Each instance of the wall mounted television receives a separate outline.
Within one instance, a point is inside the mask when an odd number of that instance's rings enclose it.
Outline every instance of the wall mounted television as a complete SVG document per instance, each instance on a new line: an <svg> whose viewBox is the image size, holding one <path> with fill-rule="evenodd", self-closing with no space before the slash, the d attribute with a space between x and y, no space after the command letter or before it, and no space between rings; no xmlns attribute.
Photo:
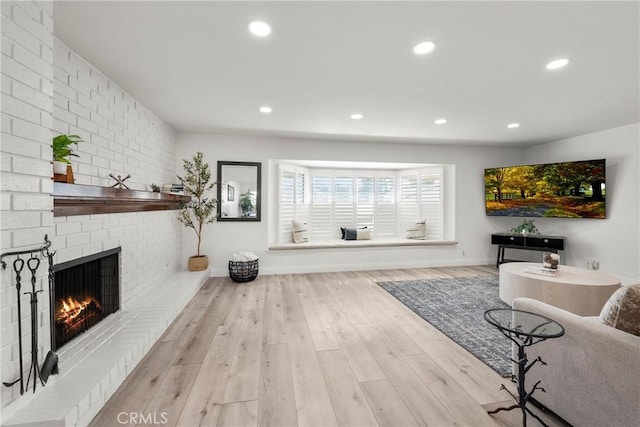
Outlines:
<svg viewBox="0 0 640 427"><path fill-rule="evenodd" d="M486 210L487 216L587 218L605 219L605 179L606 159L490 168L484 170Z"/></svg>

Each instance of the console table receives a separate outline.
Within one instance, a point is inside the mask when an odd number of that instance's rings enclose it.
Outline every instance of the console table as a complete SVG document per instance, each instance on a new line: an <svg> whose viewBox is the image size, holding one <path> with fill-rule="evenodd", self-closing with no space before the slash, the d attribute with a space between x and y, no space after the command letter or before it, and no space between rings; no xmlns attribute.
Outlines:
<svg viewBox="0 0 640 427"><path fill-rule="evenodd" d="M558 253L559 250L564 250L565 242L565 237L561 236L537 235L502 233L494 233L491 237L491 241L492 245L499 245L496 266L497 269L501 263L516 261L505 259L504 254L505 248L514 249Z"/></svg>

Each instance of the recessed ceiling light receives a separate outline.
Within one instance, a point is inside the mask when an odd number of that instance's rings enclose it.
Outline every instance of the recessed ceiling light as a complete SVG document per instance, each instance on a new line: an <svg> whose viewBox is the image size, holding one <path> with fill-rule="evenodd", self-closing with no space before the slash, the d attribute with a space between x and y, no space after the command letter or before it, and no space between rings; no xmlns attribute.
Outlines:
<svg viewBox="0 0 640 427"><path fill-rule="evenodd" d="M447 123L447 119L441 118L442 119L438 119L434 121L434 123L439 125Z"/></svg>
<svg viewBox="0 0 640 427"><path fill-rule="evenodd" d="M257 36L263 37L269 35L271 32L271 28L267 23L260 21L254 21L249 24L248 28L251 33Z"/></svg>
<svg viewBox="0 0 640 427"><path fill-rule="evenodd" d="M363 114L357 113L350 115L351 119L355 120L359 120L363 118L364 117Z"/></svg>
<svg viewBox="0 0 640 427"><path fill-rule="evenodd" d="M517 128L521 125L518 123L512 123L507 125L507 128L512 129Z"/></svg>
<svg viewBox="0 0 640 427"><path fill-rule="evenodd" d="M561 68L565 66L569 63L569 60L565 58L561 58L563 59L558 59L548 63L546 66L546 69L551 70L553 70Z"/></svg>
<svg viewBox="0 0 640 427"><path fill-rule="evenodd" d="M430 41L425 41L427 42L422 42L414 46L413 50L415 54L419 55L423 55L428 53L432 51L435 47L435 43L434 43Z"/></svg>
<svg viewBox="0 0 640 427"><path fill-rule="evenodd" d="M272 112L272 108L268 106L261 106L259 110L261 113L268 114Z"/></svg>

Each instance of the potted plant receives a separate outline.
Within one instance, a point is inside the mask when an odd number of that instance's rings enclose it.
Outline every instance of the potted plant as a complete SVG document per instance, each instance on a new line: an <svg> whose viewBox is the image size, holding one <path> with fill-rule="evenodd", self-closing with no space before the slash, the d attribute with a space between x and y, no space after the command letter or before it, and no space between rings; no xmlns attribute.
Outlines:
<svg viewBox="0 0 640 427"><path fill-rule="evenodd" d="M54 137L52 141L53 163L54 174L58 174L65 175L67 172L67 166L71 164L69 157L79 157L78 155L73 153L73 149L71 147L74 143L77 147L78 142L84 142L79 135L59 135Z"/></svg>
<svg viewBox="0 0 640 427"><path fill-rule="evenodd" d="M533 223L533 220L524 219L522 224L512 228L509 233L516 234L528 234L539 235L540 233L537 228Z"/></svg>
<svg viewBox="0 0 640 427"><path fill-rule="evenodd" d="M160 192L161 190L160 186L154 183L151 183L150 186L152 190L152 192Z"/></svg>
<svg viewBox="0 0 640 427"><path fill-rule="evenodd" d="M191 201L185 204L178 219L186 227L191 228L195 231L197 238L197 253L189 258L188 267L190 271L200 271L205 270L208 266L208 256L200 254L203 228L205 224L211 223L215 220L217 199L205 197L205 192L210 190L214 187L215 183L211 181L211 174L208 163L204 162L202 152L197 152L191 160L183 159L184 177L176 176L184 188L185 194L191 195Z"/></svg>
<svg viewBox="0 0 640 427"><path fill-rule="evenodd" d="M240 195L239 204L240 210L241 208L244 217L249 216L250 212L254 209L255 205L255 197L250 189L245 193Z"/></svg>

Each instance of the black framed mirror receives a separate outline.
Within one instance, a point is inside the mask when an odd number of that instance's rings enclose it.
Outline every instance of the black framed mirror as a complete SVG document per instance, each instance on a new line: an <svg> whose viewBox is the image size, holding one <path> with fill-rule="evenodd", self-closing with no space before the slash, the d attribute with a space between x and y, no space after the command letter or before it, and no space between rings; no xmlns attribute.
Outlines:
<svg viewBox="0 0 640 427"><path fill-rule="evenodd" d="M218 221L261 221L261 163L257 162L217 161L217 172L218 182L217 189L218 211Z"/></svg>

